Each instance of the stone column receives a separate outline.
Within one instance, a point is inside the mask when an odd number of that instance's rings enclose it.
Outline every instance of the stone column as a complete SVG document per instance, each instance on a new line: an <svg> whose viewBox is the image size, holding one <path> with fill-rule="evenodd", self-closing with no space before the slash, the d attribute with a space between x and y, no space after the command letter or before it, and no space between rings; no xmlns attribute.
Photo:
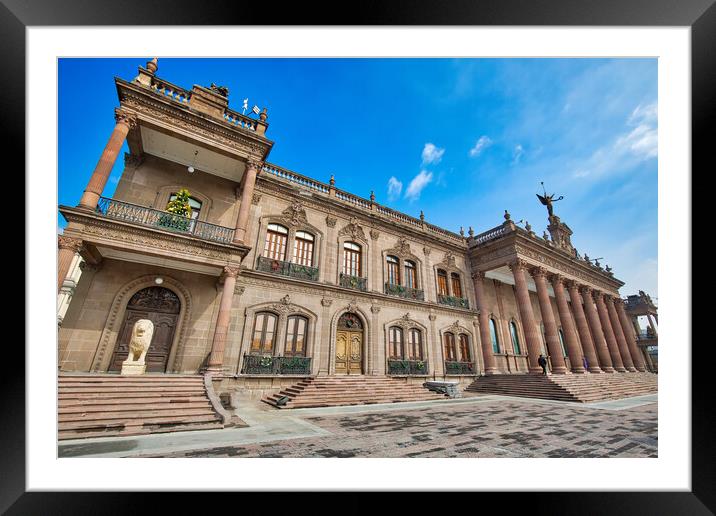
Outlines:
<svg viewBox="0 0 716 516"><path fill-rule="evenodd" d="M584 373L585 371L583 364L583 354L578 341L576 332L571 317L565 293L562 277L554 273L551 277L552 283L566 345L571 364L571 369L573 373Z"/></svg>
<svg viewBox="0 0 716 516"><path fill-rule="evenodd" d="M618 315L614 306L614 299L610 296L604 296L604 299L612 328L624 366L629 372L635 372L636 370L627 342L620 323Z"/></svg>
<svg viewBox="0 0 716 516"><path fill-rule="evenodd" d="M75 238L59 235L58 238L58 283L57 289L58 293L66 278L75 255L81 250L83 245L82 240Z"/></svg>
<svg viewBox="0 0 716 516"><path fill-rule="evenodd" d="M128 133L130 129L135 128L137 121L136 116L121 109L116 109L115 114L116 124L108 142L105 147L78 205L78 207L93 211L95 210L116 160Z"/></svg>
<svg viewBox="0 0 716 516"><path fill-rule="evenodd" d="M491 346L491 340L489 326L489 311L484 290L484 281L485 274L481 271L476 271L472 275L479 320L480 340L484 366L484 371L485 375L498 374L499 372L496 366L496 361Z"/></svg>
<svg viewBox="0 0 716 516"><path fill-rule="evenodd" d="M431 338L433 345L433 362L430 366L433 372L433 376L444 376L445 372L443 349L443 343L440 338L439 333L437 332L435 323L436 317L435 313L430 313L429 315Z"/></svg>
<svg viewBox="0 0 716 516"><path fill-rule="evenodd" d="M654 336L657 337L658 335L656 327L653 321L652 316L651 314L647 314L647 318L649 326L650 327L652 331Z"/></svg>
<svg viewBox="0 0 716 516"><path fill-rule="evenodd" d="M633 326L631 325L625 310L623 301L615 297L614 302L622 329L635 366L638 371L646 371L644 360L637 345Z"/></svg>
<svg viewBox="0 0 716 516"><path fill-rule="evenodd" d="M224 282L216 324L214 332L210 357L208 363L207 371L213 374L222 372L224 353L227 333L231 314L231 310L236 283L236 279L239 273L239 267L225 266L223 272L224 278Z"/></svg>
<svg viewBox="0 0 716 516"><path fill-rule="evenodd" d="M592 373L601 373L602 371L599 365L599 361L597 355L594 342L592 338L582 304L582 298L579 293L577 284L573 281L569 281L567 285L576 326L581 340L583 355L588 359L588 370Z"/></svg>
<svg viewBox="0 0 716 516"><path fill-rule="evenodd" d="M515 281L516 296L523 327L528 350L528 369L530 373L542 374L542 370L537 361L541 351L541 344L539 334L536 327L526 279L524 275L526 267L526 263L518 259L508 265L512 271Z"/></svg>
<svg viewBox="0 0 716 516"><path fill-rule="evenodd" d="M605 372L615 372L602 327L599 316L592 297L592 289L586 286L581 288L581 292L584 303L584 308L591 330L595 349L598 355L601 369Z"/></svg>
<svg viewBox="0 0 716 516"><path fill-rule="evenodd" d="M614 332L604 300L604 292L595 291L594 294L597 310L606 342L612 361L613 366L617 372L626 372L626 370Z"/></svg>
<svg viewBox="0 0 716 516"><path fill-rule="evenodd" d="M536 267L530 270L535 282L542 320L544 325L548 351L551 356L552 368L552 372L556 374L565 374L567 370L559 339L558 331L546 284L546 271L540 267Z"/></svg>
<svg viewBox="0 0 716 516"><path fill-rule="evenodd" d="M321 300L322 310L322 318L318 352L314 354L314 360L318 360L319 365L318 372L318 376L328 376L330 367L329 363L330 359L331 341L331 329L330 308L333 302L332 299L325 297L326 293L324 291L324 296Z"/></svg>
<svg viewBox="0 0 716 516"><path fill-rule="evenodd" d="M243 181L242 193L233 241L236 243L244 243L247 235L247 227L256 178L262 164L258 159L252 157L247 160Z"/></svg>
<svg viewBox="0 0 716 516"><path fill-rule="evenodd" d="M474 336L473 343L474 359L476 363L476 368L479 374L484 374L484 363L481 359L481 353L479 348L478 350L477 339L481 340L480 334L480 330L478 321L478 317L473 316L473 327L475 338Z"/></svg>

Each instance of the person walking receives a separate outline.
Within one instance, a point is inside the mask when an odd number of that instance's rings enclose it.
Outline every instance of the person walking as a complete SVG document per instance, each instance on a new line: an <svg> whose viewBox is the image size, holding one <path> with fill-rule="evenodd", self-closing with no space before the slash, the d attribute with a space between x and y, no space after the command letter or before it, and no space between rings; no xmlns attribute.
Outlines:
<svg viewBox="0 0 716 516"><path fill-rule="evenodd" d="M586 357L587 356L583 356L583 366L586 372L587 370L588 372L589 364L589 363Z"/></svg>
<svg viewBox="0 0 716 516"><path fill-rule="evenodd" d="M547 361L545 357L541 354L540 353L538 360L538 365L542 367L543 373L545 375L547 375Z"/></svg>

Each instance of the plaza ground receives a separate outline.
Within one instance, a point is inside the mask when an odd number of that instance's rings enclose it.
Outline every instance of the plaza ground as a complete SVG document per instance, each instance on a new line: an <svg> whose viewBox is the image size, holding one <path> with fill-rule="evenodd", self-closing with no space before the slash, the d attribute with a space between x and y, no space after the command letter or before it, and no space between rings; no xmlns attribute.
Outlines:
<svg viewBox="0 0 716 516"><path fill-rule="evenodd" d="M657 457L657 394L587 404L489 395L471 396L459 399L408 403L305 409L279 410L257 401L243 401L235 413L247 426L204 431L180 432L133 437L96 438L62 442L58 447L58 457L346 457L406 458L415 457L604 458L613 457L640 458Z"/></svg>

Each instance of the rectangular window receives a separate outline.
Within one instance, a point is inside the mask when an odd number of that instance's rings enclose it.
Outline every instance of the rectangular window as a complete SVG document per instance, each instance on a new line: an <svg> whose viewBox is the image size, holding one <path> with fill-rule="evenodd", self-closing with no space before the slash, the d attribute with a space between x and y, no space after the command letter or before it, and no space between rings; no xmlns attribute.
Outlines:
<svg viewBox="0 0 716 516"><path fill-rule="evenodd" d="M417 287L417 274L415 265L411 262L406 262L405 268L406 276L406 287L415 289Z"/></svg>
<svg viewBox="0 0 716 516"><path fill-rule="evenodd" d="M459 334L460 348L460 360L463 362L471 362L471 358L468 338L466 334Z"/></svg>
<svg viewBox="0 0 716 516"><path fill-rule="evenodd" d="M455 361L457 360L456 356L455 341L454 335L451 333L445 333L444 336L445 360L448 361Z"/></svg>
<svg viewBox="0 0 716 516"><path fill-rule="evenodd" d="M403 351L403 333L401 328L395 327L391 327L389 330L389 336L390 340L389 344L390 358L395 359L403 359L404 354Z"/></svg>
<svg viewBox="0 0 716 516"><path fill-rule="evenodd" d="M443 271L438 271L438 295L448 296L447 274Z"/></svg>
<svg viewBox="0 0 716 516"><path fill-rule="evenodd" d="M422 346L421 337L421 332L416 329L411 329L409 333L409 360L423 360Z"/></svg>
<svg viewBox="0 0 716 516"><path fill-rule="evenodd" d="M400 285L399 264L396 258L389 256L387 259L387 275L388 283L392 285Z"/></svg>
<svg viewBox="0 0 716 516"><path fill-rule="evenodd" d="M344 250L344 256L343 273L347 275L359 277L361 276L361 261L360 259L361 255L360 250L353 249L345 247Z"/></svg>
<svg viewBox="0 0 716 516"><path fill-rule="evenodd" d="M286 253L287 234L273 230L269 227L266 236L265 247L263 256L270 259L282 261L285 261Z"/></svg>
<svg viewBox="0 0 716 516"><path fill-rule="evenodd" d="M307 240L302 238L296 237L295 242L293 259L294 263L311 267L313 264L313 241Z"/></svg>
<svg viewBox="0 0 716 516"><path fill-rule="evenodd" d="M460 280L459 275L458 275L454 273L452 275L451 273L452 289L452 293L453 297L463 298L462 294Z"/></svg>

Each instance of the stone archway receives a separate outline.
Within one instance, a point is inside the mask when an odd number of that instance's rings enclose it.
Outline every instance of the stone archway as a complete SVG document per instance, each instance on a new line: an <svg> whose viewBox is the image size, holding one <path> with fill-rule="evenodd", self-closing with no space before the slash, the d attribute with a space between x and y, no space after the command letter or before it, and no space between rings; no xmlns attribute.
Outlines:
<svg viewBox="0 0 716 516"><path fill-rule="evenodd" d="M334 368L335 374L356 375L363 375L364 344L365 342L364 326L360 318L355 314L346 312L339 317L337 325L334 364Z"/></svg>

